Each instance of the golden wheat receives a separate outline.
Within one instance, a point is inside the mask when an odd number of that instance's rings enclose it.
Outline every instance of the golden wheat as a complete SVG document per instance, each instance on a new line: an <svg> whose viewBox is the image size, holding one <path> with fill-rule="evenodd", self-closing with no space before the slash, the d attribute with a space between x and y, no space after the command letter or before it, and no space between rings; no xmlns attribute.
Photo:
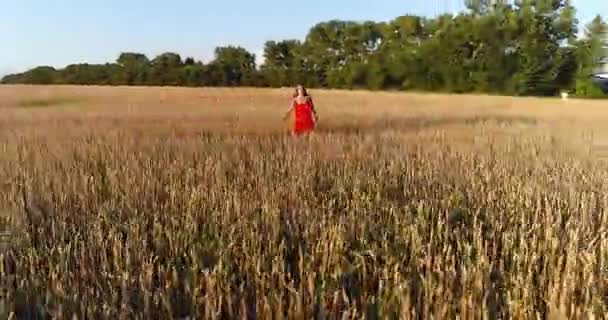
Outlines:
<svg viewBox="0 0 608 320"><path fill-rule="evenodd" d="M565 135L558 120L576 115L566 106L551 106L557 101L482 97L450 97L351 92L318 92L322 128L309 139L292 139L283 134L280 119L289 92L273 90L98 88L58 87L0 87L0 96L11 96L0 119L0 232L11 235L0 238L0 272L4 288L0 316L96 319L146 319L345 318L452 319L601 318L608 314L607 165L587 156L583 121L605 114L591 105ZM26 99L66 99L77 96L81 105L23 108ZM521 107L527 103L535 104L538 109ZM558 107L559 118L550 112Z"/></svg>

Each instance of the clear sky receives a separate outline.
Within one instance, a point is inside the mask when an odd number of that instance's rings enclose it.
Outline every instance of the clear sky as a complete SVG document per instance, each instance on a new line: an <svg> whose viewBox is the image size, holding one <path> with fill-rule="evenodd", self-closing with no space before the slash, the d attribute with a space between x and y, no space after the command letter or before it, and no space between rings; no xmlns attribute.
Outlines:
<svg viewBox="0 0 608 320"><path fill-rule="evenodd" d="M446 11L458 12L464 0L309 0L305 1L287 0L177 0L173 1L147 0L0 0L0 76L7 73L22 71L40 65L62 67L72 63L102 63L112 61L123 51L145 52L150 58L165 51L175 51L184 57L191 56L206 62L213 57L213 49L217 46L230 44L243 46L260 57L265 40L302 39L310 27L319 22L336 19L387 21L402 14L434 15ZM596 14L608 15L607 0L573 0L582 23L586 23Z"/></svg>

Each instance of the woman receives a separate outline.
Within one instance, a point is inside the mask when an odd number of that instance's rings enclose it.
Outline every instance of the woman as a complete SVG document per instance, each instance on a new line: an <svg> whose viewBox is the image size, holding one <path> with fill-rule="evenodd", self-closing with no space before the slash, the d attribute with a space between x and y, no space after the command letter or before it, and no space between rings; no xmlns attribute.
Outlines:
<svg viewBox="0 0 608 320"><path fill-rule="evenodd" d="M292 111L294 112L294 117L292 125L292 135L299 135L309 133L313 131L318 118L311 96L307 92L307 91L302 85L298 85L293 96L293 101L291 106L285 115L284 119L287 118Z"/></svg>

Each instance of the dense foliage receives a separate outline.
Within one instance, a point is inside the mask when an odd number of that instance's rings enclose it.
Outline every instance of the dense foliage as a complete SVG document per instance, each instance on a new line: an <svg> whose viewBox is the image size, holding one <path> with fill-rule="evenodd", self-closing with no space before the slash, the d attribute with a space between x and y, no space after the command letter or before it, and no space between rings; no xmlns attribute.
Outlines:
<svg viewBox="0 0 608 320"><path fill-rule="evenodd" d="M488 5L488 0L469 0L466 10L455 16L447 14L432 18L413 16L400 16L389 22L359 22L334 20L320 23L312 27L304 40L269 41L265 43L263 66L256 66L255 55L240 47L231 46L216 48L214 60L206 64L168 52L150 60L145 55L137 53L122 53L116 62L102 65L78 64L58 70L51 67L39 67L21 74L9 75L3 79L3 83L193 86L289 86L300 82L310 87L382 89L493 93L513 95L554 95L565 89L582 96L597 96L602 94L588 79L601 50L599 35L603 21L599 16L586 26L582 37L577 37L579 24L575 17L575 10L568 0L538 1L517 1L513 4Z"/></svg>

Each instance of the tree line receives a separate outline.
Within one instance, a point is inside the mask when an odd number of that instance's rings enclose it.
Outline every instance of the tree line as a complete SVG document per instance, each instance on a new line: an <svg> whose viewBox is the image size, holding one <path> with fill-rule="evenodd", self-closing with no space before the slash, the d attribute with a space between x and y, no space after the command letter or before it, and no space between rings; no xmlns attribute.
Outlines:
<svg viewBox="0 0 608 320"><path fill-rule="evenodd" d="M579 23L575 17L575 9L568 0L520 1L466 0L466 9L456 15L446 14L431 18L412 15L400 16L388 22L362 22L335 20L318 23L310 29L304 40L266 41L264 49L264 63L258 67L255 55L240 46L216 47L214 59L206 64L189 57L183 59L178 53L168 52L151 59L140 53L124 52L114 62L103 64L74 64L58 70L47 66L38 67L23 73L10 75L2 79L2 83L47 84L115 85L183 86L243 86L272 87L291 86L298 83L315 88L434 91L439 92L550 96L566 90L583 97L604 96L590 78L602 50L601 32L606 24L599 15L583 27L583 37L578 37Z"/></svg>

